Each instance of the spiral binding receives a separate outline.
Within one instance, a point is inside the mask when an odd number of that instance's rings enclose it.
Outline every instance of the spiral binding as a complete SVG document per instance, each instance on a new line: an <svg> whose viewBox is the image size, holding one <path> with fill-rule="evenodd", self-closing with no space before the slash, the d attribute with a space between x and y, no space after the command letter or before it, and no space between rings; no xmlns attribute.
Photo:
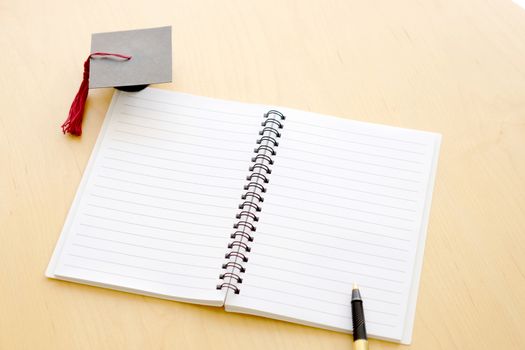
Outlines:
<svg viewBox="0 0 525 350"><path fill-rule="evenodd" d="M276 155L275 149L280 145L278 139L282 136L279 130L284 128L283 122L286 117L280 112L275 110L271 110L264 114L264 121L260 124L263 128L259 132L260 138L256 141L257 147L254 148L255 156L251 158L252 165L249 168L249 173L246 178L247 182L243 189L247 191L241 195L242 201L237 208L241 211L236 216L237 221L233 224L234 232L229 236L233 239L228 245L229 250L225 255L226 262L221 267L226 271L219 276L220 281L216 289L221 289L225 288L231 290L236 294L240 294L240 289L238 285L243 283L242 275L246 270L243 264L249 261L247 254L252 250L248 243L253 242L254 238L253 234L256 230L255 223L259 221L258 213L262 210L261 205L264 201L263 194L267 192L265 184L269 184L269 176L272 172L271 167L274 163L272 157Z"/></svg>

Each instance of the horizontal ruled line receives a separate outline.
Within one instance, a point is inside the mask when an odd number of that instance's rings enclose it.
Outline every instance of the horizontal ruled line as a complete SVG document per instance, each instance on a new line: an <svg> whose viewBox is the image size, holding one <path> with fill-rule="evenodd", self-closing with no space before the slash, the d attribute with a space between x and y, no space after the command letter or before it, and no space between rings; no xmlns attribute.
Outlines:
<svg viewBox="0 0 525 350"><path fill-rule="evenodd" d="M284 294L307 299L313 300L324 303L341 306L347 309L351 302L350 298L348 299L348 303L342 303L313 297L290 292L266 287L268 286L263 286L250 283L250 284L243 282L243 287L247 286L270 291L275 292L280 294ZM398 314L383 311L367 308L365 306L364 310L368 312L372 312L384 314L386 315L398 317Z"/></svg>
<svg viewBox="0 0 525 350"><path fill-rule="evenodd" d="M348 296L348 292L343 289L348 288L351 283L347 281L338 280L329 278L324 275L320 275L310 274L288 269L282 268L282 266L277 266L263 265L255 263L250 260L250 265L269 269L273 271L276 269L295 274L303 276L309 277L323 281L324 280L341 284L345 287L334 290L323 288L316 287L317 289L330 292L341 295ZM364 284L360 282L360 287L363 287L389 293L396 294L402 294L399 292L383 288L379 288ZM367 299L373 300L389 304L400 305L400 303L393 302L389 301L385 301L380 299L374 299L367 296ZM312 265L322 269L332 269L331 267L319 266L312 264L306 264L308 265ZM349 274L352 272L341 270L334 269L337 271ZM265 278L271 279L271 277L262 277Z"/></svg>
<svg viewBox="0 0 525 350"><path fill-rule="evenodd" d="M405 221L409 222L413 222L415 220L401 217L383 214L375 212L368 211L352 208L348 208L337 205L336 207L358 212L369 214L377 216ZM319 215L323 215L346 220L349 218L344 216L339 215L331 214L315 210L311 210L292 206L288 206L280 204L277 205L282 208L301 210L299 211L314 213ZM306 199L301 201L307 201ZM316 203L313 201L309 201L312 202Z"/></svg>
<svg viewBox="0 0 525 350"><path fill-rule="evenodd" d="M222 245L213 245L198 243L198 244L185 241L174 240L174 239L141 234L119 230L112 229L108 228L84 223L79 223L80 226L92 228L100 230L113 232L145 238L150 239L176 243L184 245L204 247L220 249L225 247ZM216 239L221 237L206 234L190 232L178 231L172 230L173 233L190 235L206 237L210 238L214 238Z"/></svg>
<svg viewBox="0 0 525 350"><path fill-rule="evenodd" d="M381 247L387 248L404 251L409 251L406 249L398 248L370 243L365 241L361 241L349 238L331 234L321 233L314 231L308 230L301 228L300 231L316 235L337 238L350 241L353 241L365 244L373 245ZM406 242L410 241L409 239L394 237L378 233L362 230L358 230L354 228L347 228L345 232L351 232L353 231L366 234L373 235L394 240ZM292 231L297 232L298 231L297 227L283 225L279 224L280 225L273 224L266 221L265 220L264 225L268 226L272 226L277 228L281 228L288 229Z"/></svg>
<svg viewBox="0 0 525 350"><path fill-rule="evenodd" d="M320 182L311 181L293 177L287 177L289 178L300 181L322 185L333 188L362 193L375 196L388 198L400 200L410 202L418 202L415 200L409 199L401 197L386 195L374 192L367 191L351 188L340 186L331 185ZM326 192L313 191L308 189L286 185L273 183L271 187L279 187L297 190L304 192L319 194L332 197L347 199L352 200L347 197L330 194L326 194ZM355 201L359 201L365 203L377 205L382 205L380 204L373 202L369 202L360 200L352 199ZM381 206L390 207L397 209L402 209L404 208L383 205ZM411 211L415 211L415 210L403 209Z"/></svg>
<svg viewBox="0 0 525 350"><path fill-rule="evenodd" d="M208 127L205 126L171 121L170 124L186 127L199 129L200 130L208 130L213 131L217 133L229 133L237 135L253 135L253 132L248 132L232 129L234 130ZM120 120L117 120L117 123L125 124L147 129L170 133L178 133L177 131L163 128L159 128L140 124L136 124ZM138 116L125 112L121 112L121 114L128 115L134 117Z"/></svg>
<svg viewBox="0 0 525 350"><path fill-rule="evenodd" d="M336 166L324 163L312 161L306 159L302 159L291 157L281 156L278 157L281 159L295 161L305 163L313 164L321 166L324 168L336 169L351 172L374 176L390 179L402 181L413 183L421 183L418 181L411 179L393 176L390 176L371 172L358 170L344 167Z"/></svg>
<svg viewBox="0 0 525 350"><path fill-rule="evenodd" d="M329 178L333 178L340 179L344 180L348 182L353 182L366 184L386 188L393 189L406 192L418 193L420 191L412 189L409 189L402 187L387 185L380 183L355 179L355 178L340 176L322 172L314 171L310 169L301 169L301 168L279 165L278 168L288 169L299 172L304 173L314 174L328 177ZM292 176L279 174L279 177L288 178L293 178ZM308 182L311 180L303 180Z"/></svg>
<svg viewBox="0 0 525 350"><path fill-rule="evenodd" d="M148 271L162 273L174 276L178 276L187 278L191 278L203 280L216 280L213 278L196 276L194 275L177 273L168 271L155 269L139 266L128 264L121 263L113 261L91 257L84 256L70 253L69 256L71 256L88 260L95 261L121 266L133 268Z"/></svg>
<svg viewBox="0 0 525 350"><path fill-rule="evenodd" d="M125 245L131 246L144 249L148 249L158 251L171 253L175 253L179 255L183 255L190 256L205 258L213 259L217 259L217 256L212 256L201 254L194 254L170 249L153 247L145 245L136 244L122 241L99 237L78 233L76 233L76 236L84 237L92 239L98 240L115 243ZM218 257L221 258L220 254Z"/></svg>
<svg viewBox="0 0 525 350"><path fill-rule="evenodd" d="M235 122L223 119L217 119L204 117L200 115L193 115L179 112L175 112L149 107L134 105L128 103L124 103L124 105L130 107L139 109L143 109L175 116L188 118L208 121L221 123L222 124L228 124L236 126L242 125L245 126L253 126L256 124L251 123L247 123L237 120ZM141 118L163 122L169 123L173 122L170 120L160 119L151 117L141 116L136 116ZM125 112L120 112L123 114L132 115L132 114Z"/></svg>
<svg viewBox="0 0 525 350"><path fill-rule="evenodd" d="M299 230L295 227L286 226L273 224L269 223L265 223L265 225L270 226L287 229L295 233L307 233L324 237L328 237L342 240L346 241L355 242L361 244L377 247L395 250L397 251L408 252L409 250L407 249L394 247L365 241L358 240L347 237L345 237L313 231L302 229ZM258 234L268 234L263 231L258 230ZM283 238L283 235L277 237ZM390 239L391 237L386 236Z"/></svg>
<svg viewBox="0 0 525 350"><path fill-rule="evenodd" d="M391 268L373 264L370 264L358 261L345 259L340 258L326 255L313 253L297 249L285 247L282 246L269 244L258 241L256 246L265 246L273 248L281 249L307 255L334 260L342 261L342 262L361 265L379 269L404 273L406 272L403 270Z"/></svg>
<svg viewBox="0 0 525 350"><path fill-rule="evenodd" d="M110 157L106 156L103 158L126 163L148 167L148 168L152 168L170 171L175 172L186 173L184 174L198 175L222 179L234 180L238 180L238 178L232 177L219 176L205 173L200 173L185 171L178 169L171 168L165 167L155 166L138 162L120 159L115 157ZM213 167L209 167L212 168L213 170Z"/></svg>
<svg viewBox="0 0 525 350"><path fill-rule="evenodd" d="M230 186L223 186L219 185L196 182L186 181L174 179L170 177L164 177L143 173L112 167L102 165L101 168L117 171L123 172L127 174L132 174L146 177L159 179L177 183L181 183L200 186L233 190L237 190L237 188ZM159 186L137 182L120 179L104 175L97 175L100 177L111 179L117 181L131 183L145 186L155 188L174 191L179 191L185 193L193 193L205 196L220 198L230 198L227 197L196 192L187 191L161 186Z"/></svg>
<svg viewBox="0 0 525 350"><path fill-rule="evenodd" d="M370 147L390 150L400 152L419 155L424 155L425 153L426 152L421 152L405 149L394 147L388 146L369 143L363 142L354 141L338 139L338 141L342 141L347 144L355 144ZM342 132L340 130L329 128L331 130L338 131ZM315 126L318 128L323 128L325 127L319 126ZM290 139L294 141L299 141L296 139ZM302 133L301 131L294 130L297 131L295 132ZM298 123L297 121L295 122L291 122L292 124L294 123ZM346 134L348 133L344 131L342 131ZM385 138L381 137L379 138L383 139ZM424 145L426 144L422 144L420 145Z"/></svg>
<svg viewBox="0 0 525 350"><path fill-rule="evenodd" d="M193 162L180 160L171 158L157 156L140 153L127 150L120 149L115 147L108 147L109 150L130 154L143 157L174 162L178 164L185 164L199 166L208 168L235 171L243 171L244 169L240 167L238 168L234 168L219 166Z"/></svg>
<svg viewBox="0 0 525 350"><path fill-rule="evenodd" d="M183 104L179 104L172 102L155 100L137 96L131 96L127 94L126 93L126 97L130 99L135 99L148 101L158 103L176 106L185 108L198 110L219 113L229 115L233 115L245 117L256 118L261 118L262 116L253 115L249 114L237 113L225 111L221 111L217 110L194 106L187 105Z"/></svg>
<svg viewBox="0 0 525 350"><path fill-rule="evenodd" d="M177 265L186 266L194 268L213 270L217 270L218 268L205 265L191 264L186 263L177 261L160 259L151 257L149 257L121 252L103 248L89 246L77 243L74 243L71 245L87 249L115 254L122 255L130 257L137 258L154 261Z"/></svg>
<svg viewBox="0 0 525 350"><path fill-rule="evenodd" d="M241 140L231 139L231 140L220 138L214 136L210 136L201 134L196 134L177 130L176 133L177 135L188 136L198 138L223 142L228 142L229 144L233 143L237 144L248 145L252 144L252 142L243 141ZM134 124L127 122L120 122L121 124L125 124L139 127L143 127L139 124ZM188 145L191 145L199 147L198 145L188 143ZM166 131L164 128L162 131ZM144 135L143 135L145 137L149 137ZM171 132L174 133L176 132Z"/></svg>
<svg viewBox="0 0 525 350"><path fill-rule="evenodd" d="M116 139L112 139L112 141L129 144L141 147L152 149L165 151L173 153L183 154L192 156L196 156L206 158L220 160L232 161L236 161L245 163L246 161L245 159L241 159L225 157L220 156L216 155L211 156L207 154L196 153L167 148L148 145L143 144L124 140Z"/></svg>
<svg viewBox="0 0 525 350"><path fill-rule="evenodd" d="M90 204L87 205L91 206L96 207L103 209L115 211L124 213L134 215L152 218L154 219L158 219L176 222L184 223L188 224L214 228L223 230L225 228L224 227L213 225L205 224L194 222L187 221L174 219L172 218L168 218L157 216L150 215L123 210L107 207Z"/></svg>
<svg viewBox="0 0 525 350"><path fill-rule="evenodd" d="M330 197L337 198L354 202L369 204L376 206L393 209L411 212L417 211L413 209L404 208L393 206L367 201L341 196L308 190L304 190L287 186L277 185L272 184L272 187L278 187L278 186L291 189L297 189L307 193L319 194L324 195ZM281 198L285 198L305 202L313 203L319 205L331 207L337 206L338 208L372 214L380 215L375 212L358 209L351 207L343 206L338 204L322 202L317 200L311 200L304 198L291 196L280 193L275 193L275 192L270 195L273 197ZM391 217L381 213L380 217L381 216Z"/></svg>
<svg viewBox="0 0 525 350"><path fill-rule="evenodd" d="M202 202L198 202L176 199L168 197L160 196L125 190L113 187L106 186L98 184L92 185L97 188L104 188L113 191L120 192L147 197L182 203L193 204L208 207L218 208L225 209L231 209L231 206L219 205L211 204ZM92 194L92 195L101 197L100 195L96 195ZM104 196L100 198L105 198Z"/></svg>
<svg viewBox="0 0 525 350"><path fill-rule="evenodd" d="M237 152L246 153L246 151L244 150L234 149L215 146L208 146L192 143L176 141L175 140L158 137L136 133L131 132L124 130L116 129L113 131L134 136L162 141L171 143L175 144L188 145L194 147L210 149L217 150L232 152Z"/></svg>
<svg viewBox="0 0 525 350"><path fill-rule="evenodd" d="M114 198L90 193L91 196L114 201L130 204L137 205L145 207L159 209L176 212L187 214L196 215L202 216L213 217L220 219L224 219L224 216L220 215L216 215L207 213L205 214L201 212L187 211L188 210L177 209L154 205L138 202L126 200ZM106 209L114 209L91 203L89 203L86 205Z"/></svg>
<svg viewBox="0 0 525 350"><path fill-rule="evenodd" d="M300 242L317 246L322 246L328 248L330 248L347 252L352 253L370 256L389 260L403 262L407 261L404 259L394 258L389 256L385 256L367 253L360 251L343 248L339 246L335 246L318 242L314 242L303 239L300 239L295 237L293 238L285 236L281 234L276 234L265 232L258 232L258 236L269 236L292 241L295 242Z"/></svg>
<svg viewBox="0 0 525 350"><path fill-rule="evenodd" d="M121 220L94 215L88 214L84 214L84 215L101 219L105 219L109 221L118 222L132 225L142 227L159 230L177 234L180 233L190 235L196 235L211 238L218 238L217 236L198 232L193 232L177 230L148 225L142 224L131 223L124 220ZM81 223L78 225L108 230L112 230L107 228L89 224Z"/></svg>
<svg viewBox="0 0 525 350"><path fill-rule="evenodd" d="M191 232L176 230L166 228L152 225L143 224L131 222L129 221L112 218L110 218L103 216L85 213L81 214L83 215L99 219L116 222L142 227L150 228L168 232L172 232L174 233L181 232L185 233L192 234ZM205 226L209 226L207 225L202 225ZM189 222L185 222L183 223L187 223ZM218 227L213 227L216 228Z"/></svg>
<svg viewBox="0 0 525 350"><path fill-rule="evenodd" d="M274 255L257 252L257 255L263 256L275 259L288 261L296 263L303 265L307 265L341 272L362 276L369 278L376 279L381 281L385 281L401 284L405 282L401 280L396 280L387 278L377 277L377 276L359 272L344 270L335 268L331 266L327 267L317 264L308 263L300 260L297 260ZM265 277L268 278L278 280L284 282L291 283L291 282L283 280L276 279L272 277ZM400 294L399 292L395 291L391 291L389 292ZM303 286L308 286L307 284ZM253 273L250 274L253 275ZM296 284L299 285L301 284Z"/></svg>
<svg viewBox="0 0 525 350"><path fill-rule="evenodd" d="M340 229L345 230L349 230L349 227L331 224L318 221L314 220L308 220L303 218L295 217L288 215L283 215L271 212L265 211L266 215L272 215L283 218L298 221L321 225ZM346 219L350 221L358 222L373 225L379 226L391 229L399 230L400 231L411 232L412 230L410 229L393 226L381 224L370 221L351 218Z"/></svg>
<svg viewBox="0 0 525 350"><path fill-rule="evenodd" d="M351 163L356 163L395 170L407 172L412 173L421 174L421 171L384 165L384 164L373 163L355 159L344 158L331 155L330 152L319 153L291 147L287 143L286 150L289 150L303 153L308 154L320 156L324 158L328 158L340 160L345 161ZM327 148L334 149L346 152L347 149L324 145L308 142L310 144ZM302 141L287 137L285 141L290 141L302 143Z"/></svg>
<svg viewBox="0 0 525 350"><path fill-rule="evenodd" d="M351 316L345 316L337 314L331 313L313 308L310 308L298 305L281 302L258 297L250 296L246 295L242 295L243 298L246 298L259 300L266 301L273 304L277 303L282 305L294 307L299 309L312 311L337 317L342 318L347 320L351 320ZM395 327L395 325L386 324L373 321L371 321L367 319L367 323L373 324L377 324L383 326L391 327Z"/></svg>
<svg viewBox="0 0 525 350"><path fill-rule="evenodd" d="M143 278L129 275L118 273L109 272L101 270L95 269L69 264L64 265L73 268L86 270L91 271L98 272L106 274L118 276L127 278L141 280L149 282L157 283L163 285L169 285L173 286L186 288L191 289L196 289L205 290L209 291L209 288L191 286L171 283L167 282L148 279Z"/></svg>
<svg viewBox="0 0 525 350"><path fill-rule="evenodd" d="M355 131L349 130L342 130L340 129L327 127L319 125L312 124L301 121L293 121L291 120L287 123L294 124L301 124L313 127L319 129L324 129L342 132L346 134L351 134L363 136L377 139L394 141L402 143L413 144L423 146L425 146L425 143L418 142L414 141L409 141L407 140L375 135L364 133L360 133ZM315 133L301 132L301 133L310 135L315 136L321 136L320 133ZM330 139L340 140L341 139L335 138ZM322 137L328 138L329 137L323 136ZM345 141L344 139L340 141Z"/></svg>

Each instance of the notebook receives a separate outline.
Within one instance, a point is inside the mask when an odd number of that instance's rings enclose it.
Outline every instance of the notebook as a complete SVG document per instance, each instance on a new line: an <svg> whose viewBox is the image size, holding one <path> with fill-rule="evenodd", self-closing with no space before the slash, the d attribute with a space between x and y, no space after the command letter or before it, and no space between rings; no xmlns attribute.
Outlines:
<svg viewBox="0 0 525 350"><path fill-rule="evenodd" d="M257 315L337 331L350 333L352 328L350 301L353 281L359 285L363 296L369 336L408 344L411 338L433 186L441 138L439 134L361 122L280 107L247 104L148 88L138 93L115 92L100 133L46 272L49 277L185 302L222 307L227 311Z"/></svg>

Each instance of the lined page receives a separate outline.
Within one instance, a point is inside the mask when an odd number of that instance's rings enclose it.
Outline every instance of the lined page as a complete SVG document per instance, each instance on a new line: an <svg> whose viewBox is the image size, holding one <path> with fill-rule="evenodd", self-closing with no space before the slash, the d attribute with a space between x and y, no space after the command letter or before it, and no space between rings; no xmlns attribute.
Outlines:
<svg viewBox="0 0 525 350"><path fill-rule="evenodd" d="M264 109L260 107L187 95L155 89L147 89L137 93L115 92L113 99L98 140L76 196L47 272L48 276L180 300L216 305L223 305L224 292L216 288L240 197Z"/></svg>
<svg viewBox="0 0 525 350"><path fill-rule="evenodd" d="M239 294L229 294L225 305L228 311L244 312L346 332L351 332L351 315L350 300L352 283L356 282L360 287L364 302L368 333L374 337L410 343L432 189L440 137L436 134L358 122L292 110L279 109L287 116L264 202Z"/></svg>

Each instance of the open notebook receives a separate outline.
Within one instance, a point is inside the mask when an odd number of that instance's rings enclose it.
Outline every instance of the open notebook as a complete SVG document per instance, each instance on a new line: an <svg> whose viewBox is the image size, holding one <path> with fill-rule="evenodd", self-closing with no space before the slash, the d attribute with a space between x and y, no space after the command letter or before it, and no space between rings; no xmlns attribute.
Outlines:
<svg viewBox="0 0 525 350"><path fill-rule="evenodd" d="M411 339L433 185L441 137L437 134L360 122L289 109L239 103L149 88L137 93L115 92L101 131L46 273L50 277L187 302L226 307L227 311L247 313L345 332L351 332L350 300L352 283L357 281L363 296L369 336L406 343Z"/></svg>

